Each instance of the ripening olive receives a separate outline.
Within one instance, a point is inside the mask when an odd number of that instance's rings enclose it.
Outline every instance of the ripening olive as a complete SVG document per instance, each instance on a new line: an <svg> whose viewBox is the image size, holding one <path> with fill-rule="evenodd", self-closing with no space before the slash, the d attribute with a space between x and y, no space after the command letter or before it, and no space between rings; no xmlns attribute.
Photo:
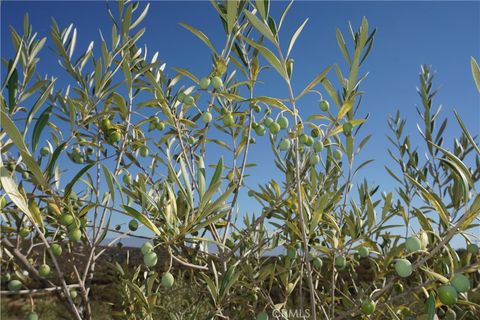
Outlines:
<svg viewBox="0 0 480 320"><path fill-rule="evenodd" d="M228 127L234 125L234 119L233 115L229 112L223 116L223 124Z"/></svg>
<svg viewBox="0 0 480 320"><path fill-rule="evenodd" d="M157 264L158 260L157 254L155 252L151 251L144 255L144 262L146 266L151 267L155 266Z"/></svg>
<svg viewBox="0 0 480 320"><path fill-rule="evenodd" d="M58 244L55 243L51 245L51 249L53 254L56 256L60 256L62 253L62 247Z"/></svg>
<svg viewBox="0 0 480 320"><path fill-rule="evenodd" d="M260 136L263 136L265 133L265 127L263 125L259 125L254 129L256 134Z"/></svg>
<svg viewBox="0 0 480 320"><path fill-rule="evenodd" d="M342 151L341 151L337 149L337 150L334 151L333 155L334 159L338 161L341 160L341 159L343 155Z"/></svg>
<svg viewBox="0 0 480 320"><path fill-rule="evenodd" d="M133 219L129 222L129 227L130 231L135 231L137 230L139 225L137 220Z"/></svg>
<svg viewBox="0 0 480 320"><path fill-rule="evenodd" d="M321 100L320 103L320 109L325 112L327 112L328 111L330 106L329 107L329 102L326 100Z"/></svg>
<svg viewBox="0 0 480 320"><path fill-rule="evenodd" d="M142 157L147 157L149 153L149 150L147 146L144 145L140 147L139 152Z"/></svg>
<svg viewBox="0 0 480 320"><path fill-rule="evenodd" d="M323 147L323 143L320 141L315 141L313 145L313 147L315 151L316 153L317 151L317 153L322 151L324 146Z"/></svg>
<svg viewBox="0 0 480 320"><path fill-rule="evenodd" d="M70 240L74 242L80 240L82 235L81 230L75 227L71 229L68 234Z"/></svg>
<svg viewBox="0 0 480 320"><path fill-rule="evenodd" d="M280 131L280 125L278 123L274 122L272 123L271 123L269 127L268 126L270 132L275 135L276 134Z"/></svg>
<svg viewBox="0 0 480 320"><path fill-rule="evenodd" d="M212 118L212 114L211 113L207 111L208 112L203 113L202 118L202 119L204 123L207 123L211 122Z"/></svg>
<svg viewBox="0 0 480 320"><path fill-rule="evenodd" d="M145 242L141 248L141 250L142 254L146 255L148 253L152 251L153 251L153 247L152 243L148 242L146 242L146 244Z"/></svg>
<svg viewBox="0 0 480 320"><path fill-rule="evenodd" d="M50 267L46 264L44 264L39 267L38 272L41 277L47 277L50 273Z"/></svg>
<svg viewBox="0 0 480 320"><path fill-rule="evenodd" d="M285 151L289 149L291 144L289 139L284 139L280 142L279 147L279 148L281 151Z"/></svg>
<svg viewBox="0 0 480 320"><path fill-rule="evenodd" d="M438 293L440 301L445 305L452 305L458 302L458 293L454 286L450 285L443 285L438 289Z"/></svg>
<svg viewBox="0 0 480 320"><path fill-rule="evenodd" d="M190 97L189 95L185 97L183 101L185 105L189 106L194 104L195 103L195 99L191 96Z"/></svg>
<svg viewBox="0 0 480 320"><path fill-rule="evenodd" d="M289 123L288 118L284 116L280 116L278 120L277 121L277 122L281 129L284 129L288 127Z"/></svg>
<svg viewBox="0 0 480 320"><path fill-rule="evenodd" d="M41 157L42 156L46 156L50 154L50 150L49 147L45 146L46 147L42 147L40 150Z"/></svg>
<svg viewBox="0 0 480 320"><path fill-rule="evenodd" d="M163 286L167 288L171 288L172 287L174 283L174 279L173 275L169 272L166 272L162 277L161 282Z"/></svg>
<svg viewBox="0 0 480 320"><path fill-rule="evenodd" d="M217 76L216 76L212 78L211 83L212 87L216 90L218 90L222 88L223 86L223 82L221 78Z"/></svg>
<svg viewBox="0 0 480 320"><path fill-rule="evenodd" d="M210 85L211 81L210 79L205 77L200 80L199 85L202 90L207 90Z"/></svg>

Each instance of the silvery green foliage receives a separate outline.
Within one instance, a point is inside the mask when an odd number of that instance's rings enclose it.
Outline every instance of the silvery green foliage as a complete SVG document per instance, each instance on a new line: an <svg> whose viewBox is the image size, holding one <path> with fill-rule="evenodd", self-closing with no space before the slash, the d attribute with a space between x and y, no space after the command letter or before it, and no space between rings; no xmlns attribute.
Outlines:
<svg viewBox="0 0 480 320"><path fill-rule="evenodd" d="M86 48L78 48L76 26L58 26L54 19L48 40L34 33L26 15L23 35L11 30L16 57L6 58L7 74L2 85L1 182L7 196L2 203L2 270L10 270L28 287L28 276L40 281L46 290L56 293L75 319L94 319L91 309L91 291L100 264L115 272L111 280L117 296L111 296L115 319L157 319L160 315L172 318L252 318L264 311L303 310L315 319L352 319L372 310L371 319L397 319L424 313L427 318L453 310L468 317L479 313L476 303L468 303L469 295L461 295L456 306L436 306L437 288L459 272L466 275L478 286L478 252L456 252L449 243L454 236L475 242L472 232L480 211L480 198L476 190L480 176L480 149L456 112L455 117L463 133L452 140L444 135L447 122L433 103L435 93L431 68L422 65L419 89L420 100L418 133L407 134L400 112L389 119L392 165L385 169L398 186L392 193L366 181L363 169L373 160L358 163L356 159L371 137L364 127L368 120L368 109L361 104L361 86L367 75L362 67L373 47L375 34L364 17L357 29L350 24L346 36L337 28L336 39L344 62L326 67L306 85L295 80L293 48L308 20L300 24L286 45L279 40L291 3L286 5L280 17L270 16L270 1L212 1L225 32L225 45L216 47L202 31L184 22L182 26L210 48L213 64L209 71L199 76L181 68L170 67L160 56L139 45L149 5L121 1L109 8L113 26ZM253 164L251 152L260 152L254 141L266 138L274 155L265 162L278 168L278 174L254 186L247 183ZM125 262L105 262L109 249L126 236L143 238L136 231L138 222L142 231L152 236L142 248L143 260L129 255ZM55 50L58 60L71 84L63 88L55 78L37 75L38 55L47 41ZM267 73L277 75L285 84L280 97L260 96L255 93ZM238 200L244 193L259 204L261 211L250 214L243 212ZM305 119L303 97L314 94L320 98L315 114ZM41 278L35 268L44 260L51 265L54 276ZM113 224L125 215L131 220L128 227ZM472 57L472 71L478 84L478 66ZM406 251L404 243L408 236L416 246ZM63 272L68 264L74 269L68 275Z"/></svg>

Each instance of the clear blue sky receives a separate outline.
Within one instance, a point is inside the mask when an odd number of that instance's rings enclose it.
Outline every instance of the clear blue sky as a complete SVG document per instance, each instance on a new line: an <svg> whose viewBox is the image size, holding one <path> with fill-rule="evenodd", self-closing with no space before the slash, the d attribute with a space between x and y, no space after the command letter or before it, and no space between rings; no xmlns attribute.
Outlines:
<svg viewBox="0 0 480 320"><path fill-rule="evenodd" d="M446 135L449 145L458 129L453 117L453 108L457 109L472 132L476 134L480 133L480 116L479 95L472 80L469 62L471 56L480 57L480 2L320 2L306 1L294 3L284 25L282 43L286 45L290 36L306 17L310 18L291 55L295 58L294 84L298 92L319 72L331 63L338 63L344 68L344 63L335 38L335 30L338 26L347 38L348 20L357 27L363 15L367 17L370 26L378 29L373 50L362 70L370 73L362 88L365 93L360 115L370 113L370 118L363 130L363 134L375 133L361 159L375 158L376 162L362 172L369 181L383 185L383 191L393 191L393 183L382 167L391 162L386 153L388 142L385 136L388 132L387 117L399 108L408 121L407 129L418 138L415 125L419 120L414 107L420 103L416 89L420 64L430 64L437 71L436 86L441 86L436 102L443 105L443 117L451 117ZM140 43L148 43L149 52L159 51L159 58L169 66L187 68L199 76L209 73L211 61L208 48L190 33L180 26L178 22L186 22L198 28L208 35L216 46L221 47L224 42L224 34L214 10L208 1L184 2L163 2L152 2L149 14L143 25L148 29ZM9 57L13 55L8 26L21 30L24 12L29 12L34 29L43 37L50 31L50 16L54 16L61 28L73 22L78 32L77 50L85 48L90 40L96 40L96 45L100 44L99 29L109 38L110 30L110 20L106 11L106 3L101 1L64 2L18 2L2 2L1 40L2 57ZM278 79L274 79L274 73L270 70L266 84L257 92L284 97L286 93ZM52 51L43 49L40 73L58 74L57 63ZM252 160L261 162L262 158L270 157L270 149L266 147L267 138L257 139ZM257 168L252 170L256 178L246 182L266 181L274 173L266 161ZM301 106L304 116L318 110L317 97L312 96L305 99ZM272 14L277 18L287 2L272 2ZM242 198L243 209L250 207L247 198Z"/></svg>

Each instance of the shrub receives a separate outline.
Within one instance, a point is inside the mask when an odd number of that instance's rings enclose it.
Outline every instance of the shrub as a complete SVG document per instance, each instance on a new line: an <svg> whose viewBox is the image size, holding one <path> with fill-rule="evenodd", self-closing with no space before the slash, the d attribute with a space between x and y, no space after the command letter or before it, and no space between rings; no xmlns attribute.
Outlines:
<svg viewBox="0 0 480 320"><path fill-rule="evenodd" d="M373 46L375 33L364 18L347 45L340 29L336 36L346 64L328 66L300 90L294 82L291 50L304 25L299 26L286 49L278 37L290 4L279 19L270 15L270 1L231 2L213 3L226 34L224 49L220 51L202 32L192 26L181 24L211 49L213 65L200 76L181 68L167 69L156 53L150 56L138 43L146 29L140 28L150 6L120 1L108 41L102 37L98 50L93 43L83 52L76 45L76 30L71 26L63 29L53 20L49 39L66 74L71 77L72 84L64 88L56 79L37 75L38 55L48 40L34 33L26 16L24 34L11 30L16 55L8 60L1 101L1 183L7 197L2 199L2 272L9 272L7 288L12 291L35 287L56 294L75 319L93 319L91 304L93 279L110 279L114 292L110 297L115 318L136 319L155 319L163 314L210 318L266 319L275 311L303 307L312 318L351 319L367 314L373 319L398 318L456 312L473 317L479 314L478 304L469 302L469 292L478 286L478 251L469 232L480 212L480 197L476 189L480 175L480 148L456 112L454 116L462 132L450 149L443 134L447 123L433 106L433 74L429 66L421 66L419 89L421 122L419 145L413 145L414 137L404 133L405 122L399 112L389 119L391 149L389 153L397 167L385 168L397 185L396 192L381 192L381 186L370 184L359 176L370 160L360 163L354 161L372 136L362 134L368 118L361 105L363 65ZM256 138L267 140L274 156L264 162L277 168L279 173L258 185L246 185ZM144 259L128 255L126 261L107 261L100 258L124 236L141 237L136 228L152 235L141 249ZM257 95L254 90L267 72L276 74L286 86L281 97ZM246 192L262 209L251 216L238 212L240 197ZM310 94L319 95L319 112L305 119L301 99ZM456 236L466 238L469 247L464 256L457 253L449 242ZM110 226L121 214L130 217L128 228ZM480 74L476 61L471 59L474 78L480 88ZM287 249L284 255L269 255L270 250ZM100 266L108 267L107 276L97 274ZM119 235L105 246L107 236Z"/></svg>

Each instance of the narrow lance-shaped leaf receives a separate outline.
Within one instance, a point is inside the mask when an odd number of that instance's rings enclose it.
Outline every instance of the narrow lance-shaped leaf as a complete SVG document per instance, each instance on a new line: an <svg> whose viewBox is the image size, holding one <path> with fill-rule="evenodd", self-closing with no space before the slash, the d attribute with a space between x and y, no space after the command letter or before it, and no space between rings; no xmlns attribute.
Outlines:
<svg viewBox="0 0 480 320"><path fill-rule="evenodd" d="M343 36L340 30L337 27L336 33L336 37L338 45L345 59L349 66L351 63L350 56L349 56L345 41Z"/></svg>
<svg viewBox="0 0 480 320"><path fill-rule="evenodd" d="M456 111L454 111L454 114L465 136L474 148L478 155L480 156L480 149L468 130L460 117Z"/></svg>
<svg viewBox="0 0 480 320"><path fill-rule="evenodd" d="M232 33L235 23L237 16L237 7L238 5L237 0L229 0L231 1L227 1L227 29L229 34Z"/></svg>
<svg viewBox="0 0 480 320"><path fill-rule="evenodd" d="M288 57L289 56L292 49L298 37L302 31L304 27L308 21L309 19L307 18L299 27L295 32L292 37L289 44L286 56Z"/></svg>
<svg viewBox="0 0 480 320"><path fill-rule="evenodd" d="M148 3L145 7L141 14L138 17L131 25L130 28L130 30L134 28L141 23L146 16L148 12L150 5L150 3Z"/></svg>
<svg viewBox="0 0 480 320"><path fill-rule="evenodd" d="M32 135L32 151L35 152L39 140L42 132L44 128L47 124L51 113L52 107L53 106L51 106L44 110L44 111L40 116L37 121L34 128Z"/></svg>
<svg viewBox="0 0 480 320"><path fill-rule="evenodd" d="M181 26L185 28L191 32L195 35L210 48L215 55L219 55L218 54L215 48L210 40L204 33L197 29L189 25L184 23L180 23Z"/></svg>
<svg viewBox="0 0 480 320"><path fill-rule="evenodd" d="M218 162L213 176L210 182L209 187L210 188L220 179L223 171L223 157L221 157Z"/></svg>
<svg viewBox="0 0 480 320"><path fill-rule="evenodd" d="M472 74L476 84L478 91L480 91L480 68L476 60L472 57L471 58L471 68Z"/></svg>
<svg viewBox="0 0 480 320"><path fill-rule="evenodd" d="M50 83L45 90L39 97L31 109L27 117L26 124L27 128L31 122L33 118L33 117L38 110L45 102L51 93L56 80L54 78L54 80L50 82ZM24 134L26 134L27 130L25 130Z"/></svg>
<svg viewBox="0 0 480 320"><path fill-rule="evenodd" d="M255 6L257 9L261 17L265 20L267 19L269 13L270 1L268 0L255 0Z"/></svg>
<svg viewBox="0 0 480 320"><path fill-rule="evenodd" d="M32 214L31 214L25 198L18 190L18 186L10 175L8 171L4 166L2 161L0 157L0 180L2 184L2 188L9 197L12 202L32 221Z"/></svg>
<svg viewBox="0 0 480 320"><path fill-rule="evenodd" d="M284 79L288 79L288 76L285 68L275 54L273 53L268 49L262 45L247 38L244 38L245 41L260 52L260 53L269 63Z"/></svg>
<svg viewBox="0 0 480 320"><path fill-rule="evenodd" d="M47 183L39 166L35 160L26 146L23 138L21 134L9 116L5 112L4 110L0 110L1 114L2 127L5 131L9 137L18 148L22 157L23 161L27 166L32 173L36 181L42 186L46 187Z"/></svg>
<svg viewBox="0 0 480 320"><path fill-rule="evenodd" d="M432 293L430 293L430 295L428 299L427 298L426 306L427 320L434 320L435 312L435 299Z"/></svg>
<svg viewBox="0 0 480 320"><path fill-rule="evenodd" d="M115 200L115 190L113 184L113 179L109 169L104 165L102 163L102 167L106 182L109 189L110 194L112 198L113 204Z"/></svg>
<svg viewBox="0 0 480 320"><path fill-rule="evenodd" d="M8 81L8 97L9 113L12 113L17 103L16 98L17 91L18 87L18 73L16 69L14 69L14 70Z"/></svg>
<svg viewBox="0 0 480 320"><path fill-rule="evenodd" d="M441 221L444 225L448 227L450 223L450 219L445 207L439 198L433 193L424 188L424 187L413 178L408 175L405 176L420 190L422 194L433 206L436 210L439 216Z"/></svg>
<svg viewBox="0 0 480 320"><path fill-rule="evenodd" d="M272 42L272 43L276 43L275 37L274 36L270 29L265 22L262 21L256 16L247 10L244 11L246 17L254 28L259 31L261 35L262 35Z"/></svg>
<svg viewBox="0 0 480 320"><path fill-rule="evenodd" d="M67 199L70 194L75 184L91 167L95 165L95 163L91 163L87 165L80 170L67 185L65 188L64 197Z"/></svg>
<svg viewBox="0 0 480 320"><path fill-rule="evenodd" d="M22 52L24 43L21 41L15 57L12 62L8 64L9 69L8 73L6 77L3 85L2 88L3 89L8 82L9 82L10 78L15 71L16 71L16 67Z"/></svg>
<svg viewBox="0 0 480 320"><path fill-rule="evenodd" d="M326 68L311 81L305 88L296 98L296 100L300 99L300 98L311 91L315 86L323 81L331 69L332 66L329 66Z"/></svg>

